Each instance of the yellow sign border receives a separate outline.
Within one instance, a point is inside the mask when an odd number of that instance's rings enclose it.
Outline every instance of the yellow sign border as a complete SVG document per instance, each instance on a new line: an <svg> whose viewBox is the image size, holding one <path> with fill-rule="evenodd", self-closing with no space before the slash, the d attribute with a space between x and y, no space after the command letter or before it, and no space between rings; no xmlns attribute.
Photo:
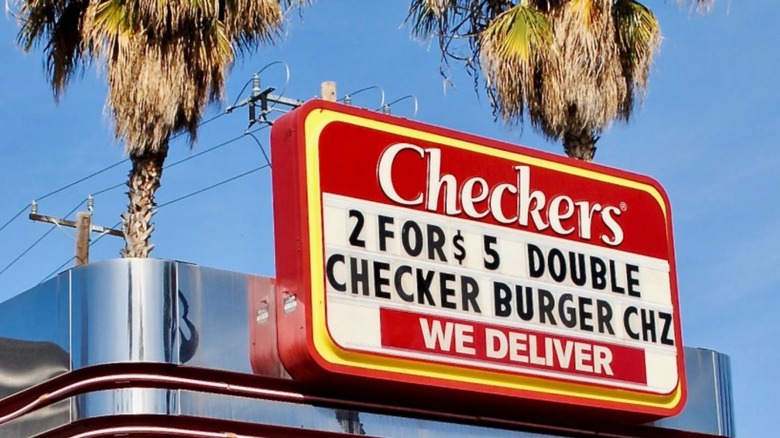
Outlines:
<svg viewBox="0 0 780 438"><path fill-rule="evenodd" d="M671 394L659 395L622 389L614 389L534 377L519 377L507 380L507 374L484 370L476 370L448 365L390 357L386 357L344 350L334 343L328 332L325 304L322 215L318 146L320 135L327 125L334 122L343 122L376 130L449 146L513 161L521 161L536 166L647 192L659 203L666 220L668 215L663 195L654 187L647 184L572 166L473 143L419 130L321 108L306 114L304 127L309 234L310 242L312 335L314 347L323 359L332 364L378 371L486 386L508 390L527 391L584 400L640 406L671 411L679 406L683 392L678 368L678 384Z"/></svg>

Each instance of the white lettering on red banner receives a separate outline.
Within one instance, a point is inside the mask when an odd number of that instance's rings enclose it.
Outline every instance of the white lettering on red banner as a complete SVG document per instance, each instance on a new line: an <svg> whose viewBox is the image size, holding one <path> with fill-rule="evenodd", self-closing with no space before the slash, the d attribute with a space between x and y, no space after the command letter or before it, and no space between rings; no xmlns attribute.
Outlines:
<svg viewBox="0 0 780 438"><path fill-rule="evenodd" d="M478 323L472 321L424 315L410 312L381 308L382 347L439 355L450 358L475 359L482 363L496 364L497 369L503 368L521 370L528 367L541 370L551 370L642 384L648 382L644 365L644 352L640 349L575 338L549 335L542 332L508 328L503 326ZM396 330L403 326L407 330Z"/></svg>
<svg viewBox="0 0 780 438"><path fill-rule="evenodd" d="M441 150L437 148L424 149L411 144L399 143L388 147L379 159L378 176L381 189L389 199L401 205L424 205L427 210L435 212L441 210L450 217L463 213L472 218L480 219L490 215L498 222L506 224L516 223L522 227L527 227L532 220L537 230L543 230L550 226L558 235L568 235L577 230L579 237L584 240L591 239L594 215L609 229L610 233L598 237L605 243L615 247L623 241L623 231L616 220L622 211L617 207L582 201L576 202L566 195L548 196L540 190L530 190L531 172L529 166L512 166L518 177L513 183L504 182L490 187L485 179L477 176L469 178L461 183L453 174L441 174ZM405 150L413 151L427 162L427 179L418 182L420 191L408 200L399 195L393 181L392 172L396 155ZM505 212L502 207L505 195L516 199L514 211ZM483 211L479 211L475 203L487 202ZM444 205L440 208L439 201L442 196Z"/></svg>

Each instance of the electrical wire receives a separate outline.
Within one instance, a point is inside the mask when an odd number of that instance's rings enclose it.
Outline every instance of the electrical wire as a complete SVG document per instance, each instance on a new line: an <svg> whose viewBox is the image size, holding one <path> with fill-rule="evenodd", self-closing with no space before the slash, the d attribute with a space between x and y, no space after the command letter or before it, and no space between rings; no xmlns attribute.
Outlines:
<svg viewBox="0 0 780 438"><path fill-rule="evenodd" d="M25 255L36 246L55 229L59 227L59 225L54 225L37 239L12 261L0 271L0 276L21 259ZM65 219L66 218L75 212L79 208L85 203L82 201L77 205L69 212L65 215Z"/></svg>
<svg viewBox="0 0 780 438"><path fill-rule="evenodd" d="M168 165L163 168L170 168L206 154L232 143L248 135L252 137L259 145L267 163L263 166L190 194L157 207L157 209L163 207L219 186L270 166L270 161L264 149L253 133L271 125L267 124L253 131L248 132ZM93 178L130 160L126 158L50 192L38 197L38 201L45 199L92 178ZM58 226L56 225L47 231L0 271L0 276L16 263L46 237ZM0 232L17 219L29 208L31 204L27 204L0 227ZM258 73L275 64L281 64L285 66L286 76L285 89L289 82L290 76L289 67L283 61L275 61L263 67ZM118 188L126 184L125 181L97 191L91 195L96 196ZM201 127L216 120L230 112L223 111L218 114L199 123L197 127ZM75 255L42 280L43 282L75 258ZM78 209L84 202L82 201L64 217L66 218ZM169 137L174 139L184 134L184 131ZM105 234L93 241L90 245L100 240Z"/></svg>
<svg viewBox="0 0 780 438"><path fill-rule="evenodd" d="M245 133L221 143L203 150L203 151L193 154L187 157L164 166L164 169L168 169L214 151L228 145L241 139L248 135L255 139L255 141L259 143L257 139L253 134L271 125L267 124L252 131ZM116 189L125 185L126 185L126 181L105 188L92 193L93 196L97 196ZM260 146L264 156L267 162L270 163L264 149Z"/></svg>
<svg viewBox="0 0 780 438"><path fill-rule="evenodd" d="M272 167L271 162L268 155L265 150L265 149L260 141L255 137L253 132L249 132L245 134L248 135L256 142L260 149L265 160L269 167Z"/></svg>
<svg viewBox="0 0 780 438"><path fill-rule="evenodd" d="M283 65L285 69L286 76L285 83L280 94L283 95L287 88L289 84L290 78L290 70L288 65L284 61L278 60L267 64L252 75L259 75L268 68L274 65L279 64ZM253 80L251 77L244 85L238 94L233 104L229 106L225 113L229 113L238 108L246 104L248 102L245 102L240 105L238 105L240 99L246 89Z"/></svg>
<svg viewBox="0 0 780 438"><path fill-rule="evenodd" d="M129 158L126 158L100 170L81 178L66 185L60 188L50 192L40 197L36 198L36 201L40 201L61 192L78 184L92 178L105 172L119 165L129 161Z"/></svg>
<svg viewBox="0 0 780 438"><path fill-rule="evenodd" d="M282 97L285 94L290 81L290 69L288 64L282 61L275 61L270 63L265 66L257 73L258 75L266 69L271 66L276 64L280 64L284 66L286 75L285 82L281 90L278 94ZM270 109L273 110L277 104L275 102Z"/></svg>
<svg viewBox="0 0 780 438"><path fill-rule="evenodd" d="M17 213L9 220L4 224L0 227L0 232L4 229L15 220L29 208L30 204L27 204Z"/></svg>
<svg viewBox="0 0 780 438"><path fill-rule="evenodd" d="M180 197L174 199L158 205L157 210L191 197L233 181L264 169L270 167L270 163L255 168L243 173L219 182L212 185Z"/></svg>
<svg viewBox="0 0 780 438"><path fill-rule="evenodd" d="M201 127L229 113L226 111L222 111L222 112L212 117L211 118L201 122L197 125L197 127ZM169 140L172 140L177 138L187 133L187 131L182 131L178 133L171 136L170 136Z"/></svg>
<svg viewBox="0 0 780 438"><path fill-rule="evenodd" d="M247 135L251 135L254 133L266 128L271 125L266 124L261 127L249 132L244 133L231 139L225 141L219 144L208 148L200 152L191 155L178 161L172 163L168 165L164 166L164 169L168 169L175 166L196 158L223 147L226 146L243 138Z"/></svg>
<svg viewBox="0 0 780 438"><path fill-rule="evenodd" d="M385 103L385 94L384 90L381 86L376 85L370 86L359 89L359 90L347 93L341 98L336 101L347 103L352 97L365 91L375 89L379 90L381 98L380 108L384 107Z"/></svg>
<svg viewBox="0 0 780 438"><path fill-rule="evenodd" d="M414 112L412 118L416 117L418 112L418 101L416 95L409 94L395 100L377 109L376 111L388 111L395 104L406 99L412 99L414 104L413 109L414 107Z"/></svg>
<svg viewBox="0 0 780 438"><path fill-rule="evenodd" d="M157 210L197 195L225 184L239 179L266 168L272 167L269 161L268 163L240 174L221 181L212 185L206 187L158 205L156 210ZM38 284L42 283L50 278L57 273L68 264L75 259L75 255L64 262L43 278ZM106 234L102 234L89 244L90 247L102 239ZM117 228L121 223L120 221L110 228Z"/></svg>
<svg viewBox="0 0 780 438"><path fill-rule="evenodd" d="M130 160L129 158L125 158L106 167L65 185L57 189L36 198L36 201L41 201L63 191L101 174ZM0 227L0 233L13 222L29 208L30 204L26 204L23 208ZM198 124L198 127L201 127L227 114L228 114L226 110ZM184 134L184 132L181 132L170 137L170 139L174 139ZM115 186L110 189L116 188Z"/></svg>
<svg viewBox="0 0 780 438"><path fill-rule="evenodd" d="M125 181L97 191L91 194L94 197L113 190L126 185L128 183Z"/></svg>
<svg viewBox="0 0 780 438"><path fill-rule="evenodd" d="M126 158L98 171L86 176L37 198L38 200L42 200L54 195L111 169L129 160L130 159ZM170 164L166 168L172 167L218 149L243 138L246 133L183 159ZM14 265L52 232L57 225L49 229L5 267L0 272L0 276ZM31 205L27 204L1 227L0 231L2 231L26 211ZM76 258L75 255L64 262L48 275L41 280L39 284L47 280ZM99 190L91 195L97 196L123 186L126 182L121 183ZM228 113L223 112L200 123L199 127L210 123ZM75 212L84 202L82 201L72 210L65 216L66 218ZM106 234L102 234L89 244L91 246L103 238ZM116 223L112 228L116 228L122 221ZM266 127L267 125L253 131L256 132ZM183 134L180 133L170 138L175 138ZM252 135L252 132L246 134ZM269 159L266 155L266 161ZM263 154L265 157L265 150Z"/></svg>
<svg viewBox="0 0 780 438"><path fill-rule="evenodd" d="M60 272L60 270L71 262L76 259L76 256L74 255L60 265L42 279L37 283L40 284L52 277L54 275ZM90 248L109 233L102 233L94 240L90 241L89 246ZM117 227L121 224L121 220L111 227L115 229Z"/></svg>
<svg viewBox="0 0 780 438"><path fill-rule="evenodd" d="M73 261L77 257L73 256L70 258L46 276L41 280L37 283L39 284L43 283L54 275L60 272L60 270Z"/></svg>

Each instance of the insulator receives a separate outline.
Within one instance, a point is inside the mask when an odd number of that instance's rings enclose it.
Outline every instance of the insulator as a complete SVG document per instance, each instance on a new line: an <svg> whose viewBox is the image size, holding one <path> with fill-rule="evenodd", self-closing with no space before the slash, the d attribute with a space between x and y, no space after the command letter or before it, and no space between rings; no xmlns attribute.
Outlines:
<svg viewBox="0 0 780 438"><path fill-rule="evenodd" d="M262 90L261 89L261 80L259 75L258 74L254 74L252 78L252 96L255 97L259 96Z"/></svg>

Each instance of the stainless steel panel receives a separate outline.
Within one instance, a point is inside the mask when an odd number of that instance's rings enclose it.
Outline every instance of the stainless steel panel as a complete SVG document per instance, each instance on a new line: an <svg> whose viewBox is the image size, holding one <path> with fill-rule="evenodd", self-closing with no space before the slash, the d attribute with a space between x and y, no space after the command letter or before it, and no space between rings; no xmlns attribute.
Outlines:
<svg viewBox="0 0 780 438"><path fill-rule="evenodd" d="M99 391L75 396L75 404L74 421L84 419L108 416L130 414L134 415L143 414L179 415L178 403L179 391L175 390L140 388L124 388L122 389Z"/></svg>
<svg viewBox="0 0 780 438"><path fill-rule="evenodd" d="M0 425L0 437L7 438L24 438L31 437L63 425L69 424L72 420L72 400L68 399L35 411L16 419Z"/></svg>
<svg viewBox="0 0 780 438"><path fill-rule="evenodd" d="M514 431L503 429L457 424L425 419L402 417L349 410L313 406L309 405L267 401L188 391L181 391L181 414L186 415L212 417L314 430L386 437L416 437L445 438L502 436L507 437L549 437L553 435Z"/></svg>
<svg viewBox="0 0 780 438"><path fill-rule="evenodd" d="M731 375L730 357L721 353L713 352L713 365L715 377L714 381L715 385L715 396L718 400L718 404L716 408L718 415L719 433L724 436L735 436L736 432L735 426L733 397Z"/></svg>
<svg viewBox="0 0 780 438"><path fill-rule="evenodd" d="M712 434L718 436L733 436L734 432L730 377L730 362L728 356L711 350L692 348L685 348L686 375L688 380L688 398L684 410L677 416L660 420L653 424L659 427L677 430L686 430Z"/></svg>
<svg viewBox="0 0 780 438"><path fill-rule="evenodd" d="M73 270L61 274L54 278L12 298L0 304L0 336L5 338L32 341L50 342L57 345L64 351L70 351L70 275Z"/></svg>
<svg viewBox="0 0 780 438"><path fill-rule="evenodd" d="M249 336L250 307L248 301L248 286L251 276L184 264L177 264L177 292L179 314L177 318L180 363L195 366L242 372L251 373L249 354L250 341Z"/></svg>
<svg viewBox="0 0 780 438"><path fill-rule="evenodd" d="M64 273L43 284L0 304L0 399L31 387L70 370L70 328L69 273ZM71 407L69 399L30 413L15 420L0 424L0 437L28 437L71 422Z"/></svg>
<svg viewBox="0 0 780 438"><path fill-rule="evenodd" d="M29 341L5 338L0 338L0 399L16 393L56 376L67 372L69 368L69 354L56 344L46 341ZM33 412L15 420L0 425L0 437L25 437L40 433L60 425L66 424L71 421L70 402L66 400Z"/></svg>
<svg viewBox="0 0 780 438"><path fill-rule="evenodd" d="M0 338L0 394L0 398L11 395L51 378L69 371L69 354L57 345L50 342L29 341L16 339Z"/></svg>
<svg viewBox="0 0 780 438"><path fill-rule="evenodd" d="M176 334L175 264L166 261L142 259L119 259L100 262L72 271L72 364L74 369L100 364L120 362L157 362L178 363L178 351L173 348Z"/></svg>
<svg viewBox="0 0 780 438"><path fill-rule="evenodd" d="M79 396L77 404L80 408L78 419L91 418L121 414L150 414L179 415L273 425L312 430L387 437L411 436L437 438L448 438L494 436L523 438L538 437L550 437L554 435L509 430L490 427L457 424L425 419L416 419L349 410L319 407L310 405L268 401L223 395L189 391L172 391L153 389L130 389L105 391Z"/></svg>

